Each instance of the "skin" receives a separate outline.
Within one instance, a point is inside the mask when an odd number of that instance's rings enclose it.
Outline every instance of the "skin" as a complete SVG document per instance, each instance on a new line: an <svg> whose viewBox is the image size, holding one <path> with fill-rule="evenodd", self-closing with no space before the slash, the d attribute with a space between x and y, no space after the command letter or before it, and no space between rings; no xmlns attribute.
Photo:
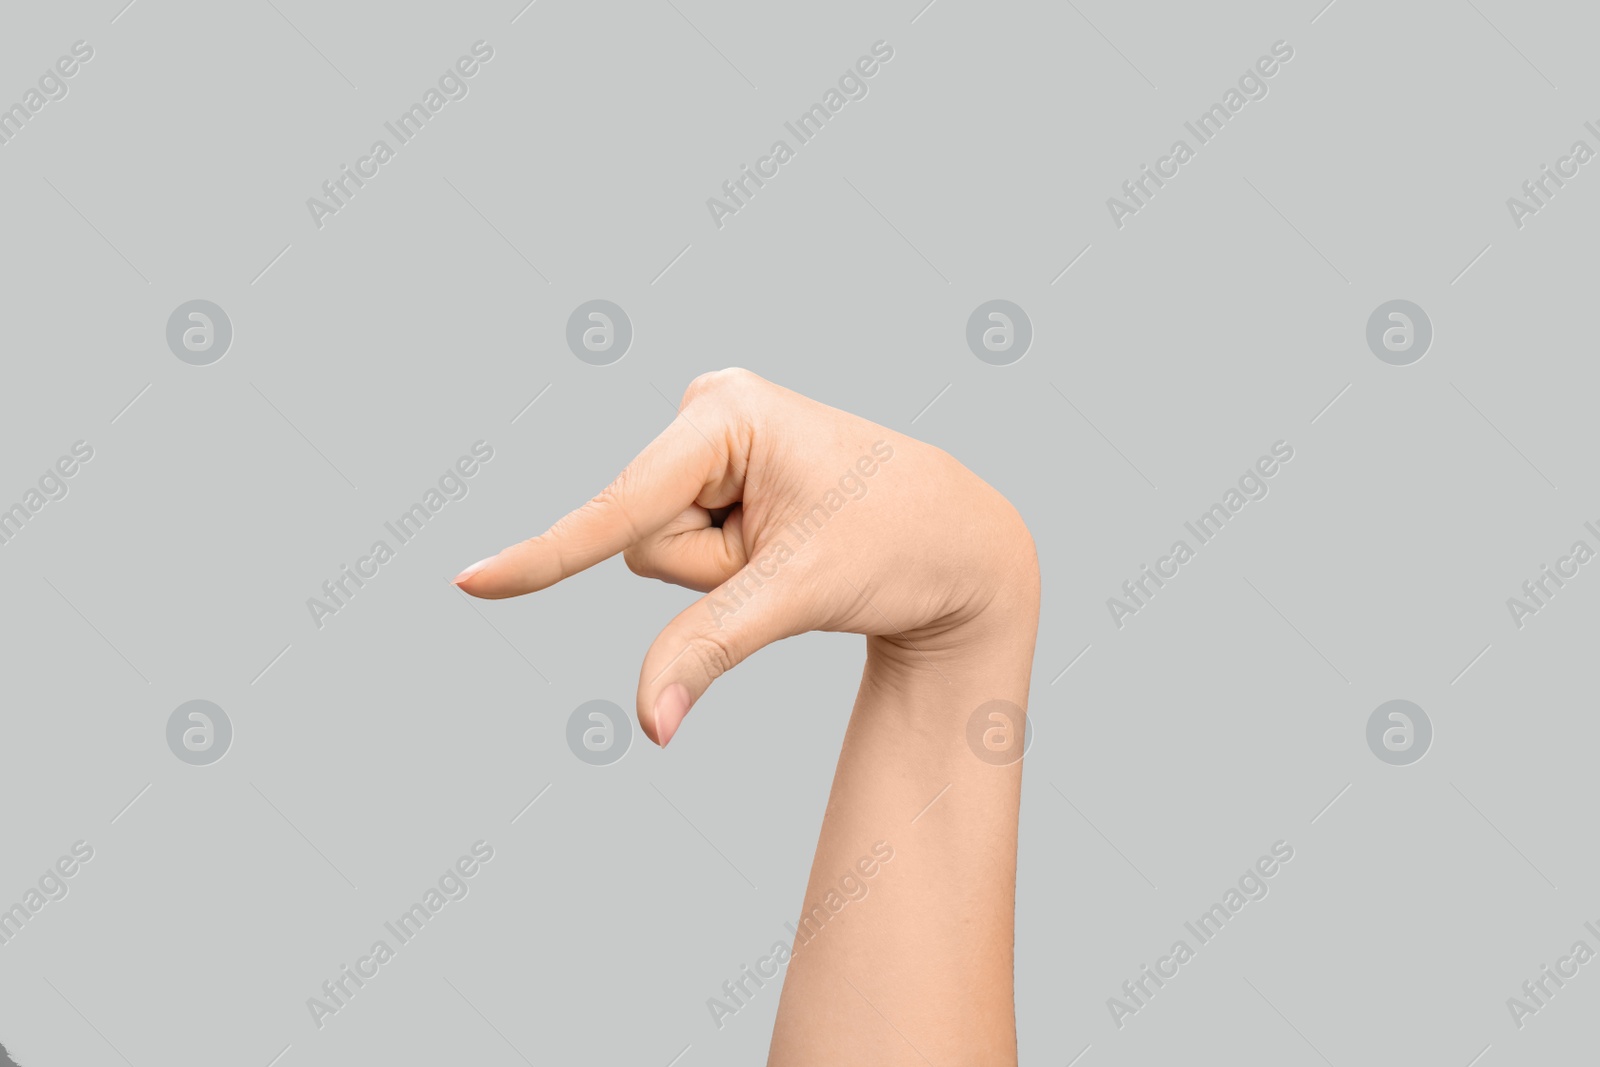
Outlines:
<svg viewBox="0 0 1600 1067"><path fill-rule="evenodd" d="M746 371L726 370L697 377L683 397L679 415L606 489L543 533L468 568L454 581L474 597L503 598L542 590L620 552L632 571L708 594L669 622L645 655L636 700L644 734L665 747L715 679L767 644L814 629L866 635L866 665L833 783L780 1001L769 1059L777 1067L841 1063L1014 1065L1013 929L1020 758L981 759L969 738L974 714L1020 744L1038 618L1039 580L1035 546L1019 514L998 492L939 449L783 389Z"/></svg>

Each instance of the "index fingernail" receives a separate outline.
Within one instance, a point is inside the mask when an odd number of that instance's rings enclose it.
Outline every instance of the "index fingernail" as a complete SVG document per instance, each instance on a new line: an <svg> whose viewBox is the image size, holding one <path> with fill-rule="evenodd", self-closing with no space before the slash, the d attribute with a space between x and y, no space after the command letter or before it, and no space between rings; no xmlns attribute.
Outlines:
<svg viewBox="0 0 1600 1067"><path fill-rule="evenodd" d="M491 556L477 562L468 567L451 580L453 584L459 585L476 573L492 561L495 557Z"/></svg>

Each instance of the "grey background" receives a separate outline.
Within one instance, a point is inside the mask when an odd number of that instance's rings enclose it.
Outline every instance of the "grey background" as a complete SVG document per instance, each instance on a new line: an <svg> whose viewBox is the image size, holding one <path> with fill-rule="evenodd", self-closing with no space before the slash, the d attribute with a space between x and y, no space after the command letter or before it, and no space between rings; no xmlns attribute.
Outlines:
<svg viewBox="0 0 1600 1067"><path fill-rule="evenodd" d="M5 346L0 495L8 506L80 438L96 456L0 555L6 702L0 897L10 904L79 838L97 855L0 955L0 1037L24 1064L745 1063L764 1057L778 995L771 985L719 1032L704 1001L783 934L799 903L862 655L860 639L812 634L766 651L718 683L665 754L642 739L614 766L585 766L564 744L567 714L591 698L631 707L640 656L691 593L635 579L618 560L533 599L470 605L447 582L459 568L546 525L604 484L663 424L696 373L734 364L947 449L1015 500L1036 533L1045 585L1024 793L1017 915L1017 1007L1024 1063L1549 1064L1593 1048L1600 964L1592 963L1519 1032L1504 1003L1600 918L1590 661L1600 580L1586 569L1519 632L1504 602L1600 517L1593 434L1595 164L1517 231L1504 202L1600 118L1591 6L1490 1L1176 4L646 2L416 5L114 1L6 7L0 39L0 96L10 103L80 38L96 55L0 154ZM1279 438L1296 451L1270 488L1120 632L1104 603ZM319 1032L304 1004L479 838L497 850L470 888ZM1297 850L1270 887L1120 1031L1105 1002L1280 838ZM896 50L869 89L719 231L704 203L881 38ZM304 602L481 438L496 457L338 616L313 629ZM480 38L496 50L470 86L319 232L304 204ZM1296 57L1120 231L1104 203L1281 38ZM595 297L627 308L635 340L620 363L589 367L565 350L567 315ZM1363 740L1373 707L1413 699L1432 717L1434 750L1408 768L1381 764ZM1388 367L1364 345L1371 309L1401 297L1428 310L1436 337L1422 362ZM1007 368L980 363L963 339L970 311L998 297L1028 309L1034 346ZM167 716L196 697L225 707L236 735L223 761L193 768L166 749ZM235 339L220 363L189 367L165 347L167 315L197 297L227 309Z"/></svg>

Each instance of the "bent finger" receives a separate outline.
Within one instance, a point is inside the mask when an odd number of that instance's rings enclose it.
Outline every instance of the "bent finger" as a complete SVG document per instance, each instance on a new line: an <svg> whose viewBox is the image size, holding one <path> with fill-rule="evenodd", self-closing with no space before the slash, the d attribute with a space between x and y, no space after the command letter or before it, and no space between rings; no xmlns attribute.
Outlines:
<svg viewBox="0 0 1600 1067"><path fill-rule="evenodd" d="M763 580L748 566L673 619L652 644L642 666L637 699L638 717L645 734L664 748L696 701L700 699L714 680L766 645L812 629L795 599L794 590L783 583Z"/></svg>
<svg viewBox="0 0 1600 1067"><path fill-rule="evenodd" d="M714 589L737 573L747 562L742 536L742 510L736 504L720 527L713 525L710 513L701 507L692 507L661 529L625 550L624 557L630 570L639 576L656 579L704 593Z"/></svg>

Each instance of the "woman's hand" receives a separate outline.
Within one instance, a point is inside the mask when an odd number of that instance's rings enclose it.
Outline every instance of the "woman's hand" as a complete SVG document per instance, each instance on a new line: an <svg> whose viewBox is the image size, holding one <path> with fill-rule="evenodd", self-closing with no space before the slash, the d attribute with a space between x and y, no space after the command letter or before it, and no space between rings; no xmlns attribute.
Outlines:
<svg viewBox="0 0 1600 1067"><path fill-rule="evenodd" d="M855 632L878 638L874 649L885 668L918 673L958 669L961 658L1024 634L1030 651L1037 614L1037 566L1032 542L1018 514L1002 496L944 452L767 382L748 371L733 369L701 375L686 390L677 419L606 489L543 533L466 569L454 582L474 597L501 598L542 590L621 551L632 571L708 593L676 617L658 637L644 659L638 690L638 716L645 733L663 747L713 680L770 642L812 630Z"/></svg>
<svg viewBox="0 0 1600 1067"><path fill-rule="evenodd" d="M500 598L541 590L621 551L633 571L708 593L669 624L646 654L638 690L638 715L645 733L664 746L714 679L768 643L811 629L868 634L867 666L845 737L790 958L769 1056L773 1067L849 1062L1014 1065L1016 1050L1012 988L1015 854L1025 711L1038 612L1038 573L1033 544L1018 514L1000 495L944 452L773 385L745 371L729 370L699 377L686 392L678 418L605 490L544 533L469 568L455 582L474 596ZM872 895L841 911L835 885L869 855L894 857L874 881ZM1010 743L998 753L986 747L995 707Z"/></svg>

